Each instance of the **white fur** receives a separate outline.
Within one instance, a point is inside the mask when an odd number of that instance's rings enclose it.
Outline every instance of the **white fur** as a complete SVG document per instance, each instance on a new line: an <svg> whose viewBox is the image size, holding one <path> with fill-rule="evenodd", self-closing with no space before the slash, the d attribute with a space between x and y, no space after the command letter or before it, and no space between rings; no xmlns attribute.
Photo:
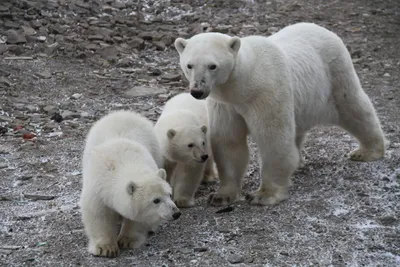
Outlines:
<svg viewBox="0 0 400 267"><path fill-rule="evenodd" d="M149 231L154 231L163 220L174 220L173 214L180 213L171 198L172 189L166 181L166 171L160 168L162 161L159 144L154 132L153 125L150 121L136 113L127 111L117 111L104 117L94 124L87 137L83 158L83 185L80 203L83 222L89 241L89 252L98 256L116 257L119 253L118 243L122 247L138 247L145 242ZM118 229L117 224L121 215L124 219L123 225L118 237ZM154 199L159 199L160 203L154 203Z"/></svg>
<svg viewBox="0 0 400 267"><path fill-rule="evenodd" d="M205 33L196 35L187 41L179 37L174 43L180 55L180 65L189 81L192 95L199 99L207 98L210 117L210 131L212 148L221 182L219 192L209 197L211 204L222 205L238 200L240 196L241 181L248 163L249 156L246 138L249 132L259 147L261 160L261 184L259 190L249 195L247 199L253 204L274 204L287 198L291 176L297 167L302 165L301 151L307 132L313 127L320 124L341 126L359 140L360 148L350 154L351 159L361 161L372 161L383 157L385 152L385 139L377 116L370 100L363 90L353 66L351 58L341 39L331 31L311 23L300 23L287 27L269 37L253 36L239 38L217 33Z"/></svg>
<svg viewBox="0 0 400 267"><path fill-rule="evenodd" d="M212 180L215 176L212 155L209 145L207 130L208 120L206 101L199 101L195 99L188 93L182 93L170 99L166 104L160 117L155 126L157 136L160 142L168 179L172 186L173 190L173 198L178 207L188 207L194 205L194 195L203 177L207 180ZM210 157L205 161L200 156L207 155ZM190 143L194 147L187 147Z"/></svg>

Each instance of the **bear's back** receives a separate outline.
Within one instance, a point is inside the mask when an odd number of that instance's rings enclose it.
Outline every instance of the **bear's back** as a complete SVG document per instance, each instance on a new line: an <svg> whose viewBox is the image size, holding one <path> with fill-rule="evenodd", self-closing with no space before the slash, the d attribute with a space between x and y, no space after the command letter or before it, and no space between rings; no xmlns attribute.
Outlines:
<svg viewBox="0 0 400 267"><path fill-rule="evenodd" d="M129 140L134 141L144 146L152 155L157 163L158 164L162 164L160 161L160 151L159 144L154 131L153 123L144 117L132 111L114 111L104 117L97 122L95 124L90 131L86 140L85 152L91 151L94 147L112 139L125 138Z"/></svg>

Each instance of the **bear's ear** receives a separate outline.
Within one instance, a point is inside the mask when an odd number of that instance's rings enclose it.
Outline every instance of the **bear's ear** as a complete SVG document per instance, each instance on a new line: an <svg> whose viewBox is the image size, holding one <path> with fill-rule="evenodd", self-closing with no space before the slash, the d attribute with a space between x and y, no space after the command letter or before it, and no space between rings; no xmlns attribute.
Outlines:
<svg viewBox="0 0 400 267"><path fill-rule="evenodd" d="M235 36L236 37L233 37L229 40L228 45L229 45L229 49L230 49L232 53L237 54L240 48L241 44L241 42L240 38Z"/></svg>
<svg viewBox="0 0 400 267"><path fill-rule="evenodd" d="M168 138L172 139L176 134L176 131L173 129L169 129L171 130L168 130L167 134Z"/></svg>
<svg viewBox="0 0 400 267"><path fill-rule="evenodd" d="M206 125L204 125L201 127L201 131L205 134L206 134L208 129Z"/></svg>
<svg viewBox="0 0 400 267"><path fill-rule="evenodd" d="M136 186L133 182L129 182L127 186L127 191L129 195L133 195L134 191L136 190Z"/></svg>
<svg viewBox="0 0 400 267"><path fill-rule="evenodd" d="M176 39L174 44L176 49L180 55L183 52L185 47L186 47L187 43L188 42L184 39L179 37L179 38Z"/></svg>
<svg viewBox="0 0 400 267"><path fill-rule="evenodd" d="M157 175L164 180L166 180L167 176L165 169L161 168L157 171Z"/></svg>

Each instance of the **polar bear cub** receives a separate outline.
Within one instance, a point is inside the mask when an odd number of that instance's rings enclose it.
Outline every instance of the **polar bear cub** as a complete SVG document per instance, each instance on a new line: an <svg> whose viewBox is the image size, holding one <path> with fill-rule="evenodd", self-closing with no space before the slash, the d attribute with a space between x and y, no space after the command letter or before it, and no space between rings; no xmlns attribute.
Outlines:
<svg viewBox="0 0 400 267"><path fill-rule="evenodd" d="M160 142L162 153L164 157L164 166L167 172L168 179L173 189L173 199L178 207L189 207L195 204L194 197L197 189L202 179L210 181L216 178L214 167L212 154L209 145L207 130L208 118L206 102L201 100L197 100L187 93L182 93L171 98L165 105L162 113L155 126L156 133Z"/></svg>
<svg viewBox="0 0 400 267"><path fill-rule="evenodd" d="M180 212L171 198L172 189L166 181L166 171L159 167L163 164L158 141L155 135L153 125L150 121L136 113L128 111L113 112L96 122L89 132L86 141L83 158L83 185L80 202L83 223L89 240L88 250L92 254L98 256L114 257L119 255L119 248L135 248L141 246L146 240L149 233L154 232L163 220L174 220L180 217ZM123 217L122 229L118 232L118 221Z"/></svg>
<svg viewBox="0 0 400 267"><path fill-rule="evenodd" d="M290 178L297 167L302 164L301 151L307 132L314 126L323 124L340 126L358 139L360 147L349 155L352 160L363 161L373 161L383 157L388 143L384 137L378 117L370 100L362 88L352 63L352 59L343 42L336 34L320 26L310 23L298 23L285 28L270 37L254 36L240 38L218 33L201 33L187 40L180 38L176 39L175 46L180 56L180 65L190 84L191 95L199 100L207 98L210 117L210 130L211 144L221 183L219 190L216 194L211 195L209 201L214 205L224 205L240 199L241 182L249 160L247 137L249 133L259 148L261 160L261 184L258 190L247 196L249 203L258 205L275 204L287 198Z"/></svg>

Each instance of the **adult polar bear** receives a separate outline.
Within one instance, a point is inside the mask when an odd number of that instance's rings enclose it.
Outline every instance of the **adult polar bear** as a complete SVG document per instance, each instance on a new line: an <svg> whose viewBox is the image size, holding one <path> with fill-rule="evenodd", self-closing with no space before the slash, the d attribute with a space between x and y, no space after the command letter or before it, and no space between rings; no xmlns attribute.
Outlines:
<svg viewBox="0 0 400 267"><path fill-rule="evenodd" d="M359 140L360 147L351 153L350 158L359 161L372 161L383 157L385 152L385 140L378 117L371 102L361 86L350 56L342 40L334 33L324 28L311 23L300 23L286 27L270 37L252 36L240 38L217 33L204 33L196 35L187 40L180 38L176 39L175 46L180 55L180 65L189 82L192 96L198 99L204 99L208 97L211 143L221 182L219 190L216 194L211 195L209 200L212 205L224 205L240 199L241 181L249 160L248 144L246 138L249 132L259 148L261 160L261 184L259 189L245 198L252 204L260 205L275 204L287 198L292 174L301 163L301 150L307 131L318 124L339 125Z"/></svg>

